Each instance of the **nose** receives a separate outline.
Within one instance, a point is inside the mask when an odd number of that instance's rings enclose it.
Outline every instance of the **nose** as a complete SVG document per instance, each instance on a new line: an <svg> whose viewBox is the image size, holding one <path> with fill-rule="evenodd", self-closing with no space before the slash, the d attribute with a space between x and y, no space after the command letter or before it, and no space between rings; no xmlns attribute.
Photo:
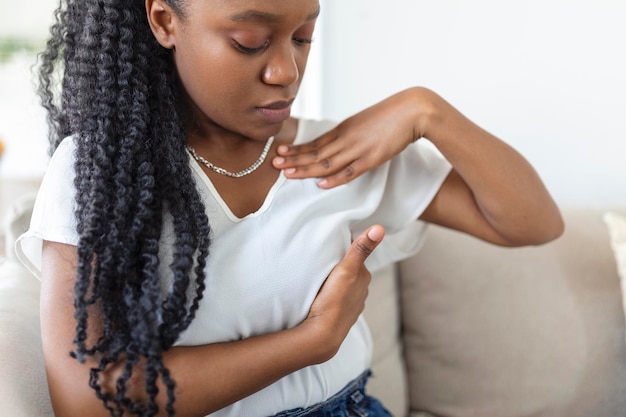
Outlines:
<svg viewBox="0 0 626 417"><path fill-rule="evenodd" d="M300 77L300 71L295 49L290 45L274 49L276 50L271 54L262 74L263 82L269 85L276 85L285 87L296 83Z"/></svg>

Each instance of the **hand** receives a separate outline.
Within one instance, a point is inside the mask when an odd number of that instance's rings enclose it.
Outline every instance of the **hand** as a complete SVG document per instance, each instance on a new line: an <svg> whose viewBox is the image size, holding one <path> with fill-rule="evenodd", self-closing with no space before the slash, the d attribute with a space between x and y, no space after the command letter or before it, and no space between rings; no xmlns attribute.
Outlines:
<svg viewBox="0 0 626 417"><path fill-rule="evenodd" d="M404 148L420 137L423 130L419 125L418 114L424 107L415 99L420 97L413 93L414 89L398 93L375 105L347 119L335 128L309 143L298 145L283 145L278 147L278 156L273 159L274 168L282 169L288 178L302 178L321 177L318 185L322 188L330 188L347 183L365 172L382 164L401 152Z"/></svg>
<svg viewBox="0 0 626 417"><path fill-rule="evenodd" d="M313 303L308 316L299 326L228 342L173 347L163 352L165 365L176 382L176 416L206 416L256 392L284 377L306 367L326 361L335 354L363 308L370 276L362 263L383 238L384 230L381 226L373 226L356 238L344 257L329 275ZM83 416L106 417L110 415L89 385L90 369L98 366L98 359L90 356L83 365L66 353L73 349L72 341L76 332L72 298L77 259L77 247L44 240L42 255L42 327L42 340L48 378L51 382L51 396L57 416ZM133 378L129 382L127 394L135 405L143 404L147 399L143 383L148 377L140 363L133 368ZM120 362L108 364L108 372L101 376L104 387L103 394L115 394L118 375L122 367L128 365L121 357ZM168 399L166 389L160 389L158 398L159 408L163 410ZM96 335L99 324L97 317L91 316L90 326L96 326Z"/></svg>
<svg viewBox="0 0 626 417"><path fill-rule="evenodd" d="M340 263L333 269L320 289L303 324L313 327L319 336L315 339L323 342L319 344L323 350L320 362L330 359L337 351L351 328L363 311L371 277L370 272L364 267L364 262L382 240L384 236L384 229L379 224L371 227L356 238Z"/></svg>

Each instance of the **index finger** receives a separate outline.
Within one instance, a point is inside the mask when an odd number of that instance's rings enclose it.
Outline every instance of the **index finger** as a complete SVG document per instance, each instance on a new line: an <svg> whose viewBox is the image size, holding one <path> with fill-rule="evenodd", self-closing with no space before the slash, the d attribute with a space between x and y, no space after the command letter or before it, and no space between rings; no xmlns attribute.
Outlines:
<svg viewBox="0 0 626 417"><path fill-rule="evenodd" d="M315 139L308 142L295 145L293 144L286 145L282 145L278 146L277 151L278 155L283 156L291 156L297 154L303 154L310 153L315 154L319 152L319 150L329 143L333 141L336 137L333 129L319 136Z"/></svg>

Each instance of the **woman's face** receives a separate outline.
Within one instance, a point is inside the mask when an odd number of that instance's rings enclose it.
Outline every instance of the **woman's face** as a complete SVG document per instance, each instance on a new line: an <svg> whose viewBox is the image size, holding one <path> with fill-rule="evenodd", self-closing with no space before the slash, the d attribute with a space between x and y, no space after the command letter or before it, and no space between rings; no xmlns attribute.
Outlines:
<svg viewBox="0 0 626 417"><path fill-rule="evenodd" d="M292 103L298 91L306 65L316 20L319 13L319 0L186 0L182 16L174 16L172 23L173 32L170 38L175 64L180 78L190 100L195 119L200 122L200 128L222 128L254 139L263 140L279 132L284 121L289 118Z"/></svg>

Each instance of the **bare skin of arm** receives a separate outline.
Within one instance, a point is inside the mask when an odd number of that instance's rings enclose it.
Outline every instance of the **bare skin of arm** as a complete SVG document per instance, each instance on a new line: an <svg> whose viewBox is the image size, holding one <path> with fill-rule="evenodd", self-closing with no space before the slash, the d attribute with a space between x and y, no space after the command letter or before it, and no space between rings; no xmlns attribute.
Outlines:
<svg viewBox="0 0 626 417"><path fill-rule="evenodd" d="M323 188L331 188L348 182L365 172L389 160L415 141L424 138L430 140L454 167L452 171L421 219L468 233L492 243L505 246L516 246L542 244L562 235L564 225L558 208L534 169L517 151L468 119L436 93L424 88L416 87L401 92L347 119L335 128L311 143L295 146L281 146L278 150L280 156L273 159L274 167L285 170L285 175L290 178L323 177L319 184Z"/></svg>
<svg viewBox="0 0 626 417"><path fill-rule="evenodd" d="M335 267L320 290L306 319L299 325L291 329L238 341L190 347L175 347L164 353L164 361L176 383L176 415L184 417L201 417L220 409L264 388L281 378L304 367L326 361L333 357L364 307L370 275L363 265L364 261L382 239L385 231L379 226L373 226L357 238L342 261ZM108 417L109 413L88 386L89 368L95 365L94 361L82 364L69 356L75 331L73 300L73 289L76 264L76 247L47 241L44 244L42 264L41 322L44 354L52 403L57 417L91 416L96 417ZM137 389L130 394L140 399L144 394L140 374L131 381ZM112 367L105 376L104 387L112 387L119 370ZM162 391L159 400L162 412L167 399ZM93 328L98 329L97 320L93 318Z"/></svg>

